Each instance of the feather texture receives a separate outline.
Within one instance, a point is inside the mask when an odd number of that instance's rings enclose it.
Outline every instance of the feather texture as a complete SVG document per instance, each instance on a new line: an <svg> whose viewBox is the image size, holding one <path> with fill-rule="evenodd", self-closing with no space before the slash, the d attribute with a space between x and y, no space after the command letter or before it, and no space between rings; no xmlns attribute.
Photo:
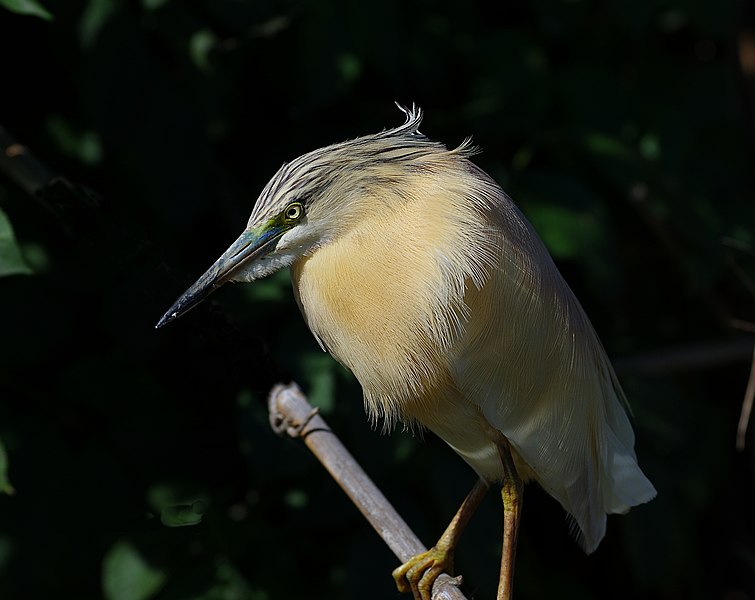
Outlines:
<svg viewBox="0 0 755 600"><path fill-rule="evenodd" d="M327 235L291 266L295 292L308 326L334 357L353 372L363 387L367 413L389 427L398 421L421 424L440 436L489 482L502 478L503 472L490 428L500 431L512 444L519 473L536 481L566 509L578 526L578 537L586 552L594 551L605 533L606 513L623 512L654 497L656 491L637 465L632 428L622 405L623 395L604 350L585 314L529 223L495 182L468 160L469 145L450 151L420 135L410 113L411 126L351 142L350 159L364 150L369 156L342 181L331 181L310 206L309 219L332 223ZM317 159L333 160L333 148ZM310 161L307 173L316 171Z"/></svg>

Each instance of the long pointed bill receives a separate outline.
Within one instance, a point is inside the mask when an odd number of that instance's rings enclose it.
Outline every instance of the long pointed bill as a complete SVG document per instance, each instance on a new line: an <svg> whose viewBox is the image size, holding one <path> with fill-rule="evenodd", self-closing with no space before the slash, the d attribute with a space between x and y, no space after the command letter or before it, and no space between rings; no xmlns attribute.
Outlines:
<svg viewBox="0 0 755 600"><path fill-rule="evenodd" d="M226 282L230 280L239 269L250 261L261 258L270 252L283 232L275 228L267 228L263 230L246 230L200 278L180 297L162 317L155 327L159 328L176 319L197 305L218 288Z"/></svg>

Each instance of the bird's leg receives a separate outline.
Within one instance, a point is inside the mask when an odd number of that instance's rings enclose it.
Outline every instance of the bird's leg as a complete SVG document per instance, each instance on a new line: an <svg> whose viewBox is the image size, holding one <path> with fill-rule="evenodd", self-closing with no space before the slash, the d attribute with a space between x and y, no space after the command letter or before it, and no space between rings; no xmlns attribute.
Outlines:
<svg viewBox="0 0 755 600"><path fill-rule="evenodd" d="M489 488L488 483L480 478L465 499L445 531L434 547L427 551L414 556L401 566L393 571L393 576L400 592L412 592L415 600L430 600L434 581L441 573L451 571L453 567L453 556L455 547L465 527Z"/></svg>
<svg viewBox="0 0 755 600"><path fill-rule="evenodd" d="M503 465L504 475L502 490L502 497L504 512L504 524L500 578L497 596L497 600L511 600L513 593L513 583L515 556L516 551L518 530L523 498L523 482L517 472L511 452L509 442L502 435L497 444L499 454Z"/></svg>

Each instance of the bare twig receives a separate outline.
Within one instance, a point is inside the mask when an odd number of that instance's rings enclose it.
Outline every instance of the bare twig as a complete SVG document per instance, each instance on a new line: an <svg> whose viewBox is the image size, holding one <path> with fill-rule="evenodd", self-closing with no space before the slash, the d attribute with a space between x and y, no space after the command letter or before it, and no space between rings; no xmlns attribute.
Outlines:
<svg viewBox="0 0 755 600"><path fill-rule="evenodd" d="M640 355L621 358L613 361L616 372L621 375L629 373L654 373L683 371L722 366L728 364L747 361L752 350L753 340L750 336L733 339L707 342L673 347Z"/></svg>
<svg viewBox="0 0 755 600"><path fill-rule="evenodd" d="M750 374L742 406L736 439L736 446L739 451L744 449L746 433L755 397L755 345L751 337L668 348L661 351L614 360L615 371L622 376L628 373L663 373L715 367L743 361L752 356ZM755 325L744 321L732 319L730 325L738 329L755 332Z"/></svg>
<svg viewBox="0 0 755 600"><path fill-rule="evenodd" d="M755 297L755 283L745 271L736 261L732 256L728 256L726 260L727 265L733 272L742 285L752 297Z"/></svg>
<svg viewBox="0 0 755 600"><path fill-rule="evenodd" d="M725 236L720 239L721 244L725 247L737 250L750 256L755 258L755 249L751 245L746 243L742 241L728 236Z"/></svg>
<svg viewBox="0 0 755 600"><path fill-rule="evenodd" d="M11 137L7 131L0 125L0 172L4 173L29 195L34 197L55 178L55 174L40 161L30 153L28 148Z"/></svg>
<svg viewBox="0 0 755 600"><path fill-rule="evenodd" d="M737 430L736 446L739 451L744 450L747 429L755 396L755 347L754 345L752 363L748 383L746 389Z"/></svg>
<svg viewBox="0 0 755 600"><path fill-rule="evenodd" d="M100 197L88 187L71 182L64 177L55 173L33 154L28 147L15 140L6 129L0 125L0 175L4 174L28 195L34 198L55 215L69 234L83 230L92 220L100 203Z"/></svg>
<svg viewBox="0 0 755 600"><path fill-rule="evenodd" d="M405 522L357 463L314 408L310 405L297 385L293 383L287 386L278 384L271 390L268 402L271 426L278 433L284 432L293 437L300 437L346 493L401 562L405 562L415 555L427 550ZM454 578L445 573L436 578L432 594L433 600L466 600L459 588L461 577Z"/></svg>
<svg viewBox="0 0 755 600"><path fill-rule="evenodd" d="M733 328L752 333L755 333L755 323L753 323L739 319L732 319L729 324Z"/></svg>

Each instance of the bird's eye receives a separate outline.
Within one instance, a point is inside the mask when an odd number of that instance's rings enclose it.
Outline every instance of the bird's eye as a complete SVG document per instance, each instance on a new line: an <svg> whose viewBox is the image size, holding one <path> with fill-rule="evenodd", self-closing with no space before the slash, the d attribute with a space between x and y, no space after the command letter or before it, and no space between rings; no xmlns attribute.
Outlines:
<svg viewBox="0 0 755 600"><path fill-rule="evenodd" d="M296 202L291 204L285 209L284 214L285 219L290 222L300 219L303 214L303 207L300 203Z"/></svg>

